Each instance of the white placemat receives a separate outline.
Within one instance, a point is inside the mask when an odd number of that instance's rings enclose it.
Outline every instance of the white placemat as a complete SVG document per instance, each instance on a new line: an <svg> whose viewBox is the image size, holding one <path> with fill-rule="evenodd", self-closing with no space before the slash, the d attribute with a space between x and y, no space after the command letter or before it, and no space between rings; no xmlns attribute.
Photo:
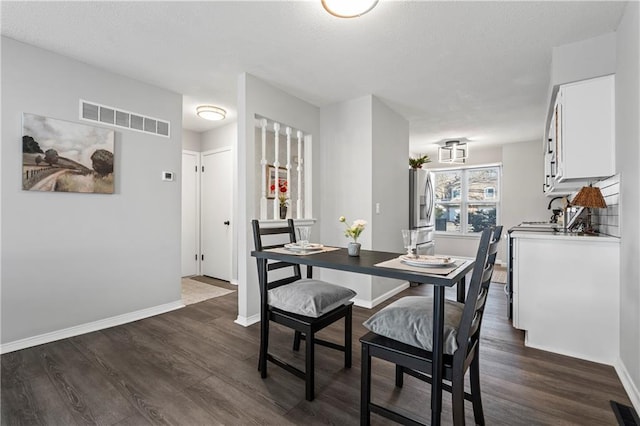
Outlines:
<svg viewBox="0 0 640 426"><path fill-rule="evenodd" d="M464 261L459 259L454 259L454 262L452 266L434 267L420 267L408 265L402 262L400 258L395 258L390 260L376 264L373 266L383 267L406 270L416 272L422 273L442 275L446 275L453 271L462 265Z"/></svg>
<svg viewBox="0 0 640 426"><path fill-rule="evenodd" d="M278 248L268 249L264 251L279 253L283 254L298 255L300 256L305 255L310 255L314 254L338 250L341 248L335 247L328 247L326 246L321 249L309 251L304 252L291 250L284 248Z"/></svg>

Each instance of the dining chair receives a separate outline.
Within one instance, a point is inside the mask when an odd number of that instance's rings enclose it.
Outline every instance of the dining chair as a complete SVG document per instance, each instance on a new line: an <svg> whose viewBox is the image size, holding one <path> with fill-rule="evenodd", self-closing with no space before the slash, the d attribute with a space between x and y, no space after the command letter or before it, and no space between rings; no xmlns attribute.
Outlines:
<svg viewBox="0 0 640 426"><path fill-rule="evenodd" d="M431 297L410 296L399 299L381 310L363 324L370 331L360 339L362 347L361 408L361 425L369 425L372 412L405 424L421 424L416 420L388 408L371 402L371 358L376 357L396 364L395 387L402 387L405 373L431 384L432 361L433 301ZM446 299L444 312L445 320L443 345L444 355L443 378L451 384L443 383L442 389L452 393L453 424L464 425L464 399L472 401L475 424L484 425L484 417L480 392L479 357L480 330L502 229L502 225L484 230L481 235L470 285L464 303ZM464 392L464 377L468 368L470 372L470 393Z"/></svg>
<svg viewBox="0 0 640 426"><path fill-rule="evenodd" d="M262 378L267 378L267 360L272 362L305 381L305 398L309 401L314 400L314 364L315 354L314 349L316 344L344 352L344 368L350 368L352 361L352 299L357 293L348 288L318 280L312 279L312 267L306 265L306 278L302 278L300 265L279 261L269 263L263 259L256 259L260 286L261 326L261 337L258 369ZM299 351L301 340L305 340L305 367L304 371L288 363L269 352L269 321L294 329L293 351ZM289 219L285 227L261 227L258 220L252 220L255 249L259 251L273 249L284 249L285 243L296 243L296 237L293 219ZM317 338L316 333L344 317L344 346ZM279 240L276 244L266 245L263 241L263 237Z"/></svg>

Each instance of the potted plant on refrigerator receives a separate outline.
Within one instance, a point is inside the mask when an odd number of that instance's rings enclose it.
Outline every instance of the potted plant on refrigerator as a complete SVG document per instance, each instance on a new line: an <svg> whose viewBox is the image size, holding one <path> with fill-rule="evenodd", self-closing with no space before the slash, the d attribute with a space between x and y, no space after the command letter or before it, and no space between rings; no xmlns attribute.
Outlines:
<svg viewBox="0 0 640 426"><path fill-rule="evenodd" d="M416 158L409 158L409 164L412 169L418 169L422 168L422 165L431 161L428 155L426 155L426 154Z"/></svg>

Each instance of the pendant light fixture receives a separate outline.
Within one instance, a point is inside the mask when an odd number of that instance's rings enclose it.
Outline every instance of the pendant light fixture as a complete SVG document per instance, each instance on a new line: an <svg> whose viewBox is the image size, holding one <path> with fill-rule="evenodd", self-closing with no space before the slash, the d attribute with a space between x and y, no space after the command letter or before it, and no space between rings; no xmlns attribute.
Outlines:
<svg viewBox="0 0 640 426"><path fill-rule="evenodd" d="M332 15L342 18L352 18L362 16L374 8L378 2L378 0L321 0L323 6L326 11Z"/></svg>
<svg viewBox="0 0 640 426"><path fill-rule="evenodd" d="M223 120L226 116L226 111L223 109L215 106L209 105L201 105L196 108L196 114L200 117L207 120L216 121Z"/></svg>
<svg viewBox="0 0 640 426"><path fill-rule="evenodd" d="M469 151L467 143L459 140L450 140L445 142L443 146L439 146L438 150L439 160L440 163L465 163L469 155Z"/></svg>

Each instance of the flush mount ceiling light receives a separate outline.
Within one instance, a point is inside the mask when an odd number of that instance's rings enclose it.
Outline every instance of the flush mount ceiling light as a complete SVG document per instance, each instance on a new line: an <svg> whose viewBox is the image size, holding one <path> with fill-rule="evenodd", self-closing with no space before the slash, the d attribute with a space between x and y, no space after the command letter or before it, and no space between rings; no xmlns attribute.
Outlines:
<svg viewBox="0 0 640 426"><path fill-rule="evenodd" d="M327 12L337 17L344 18L352 18L361 16L373 9L379 1L377 0L321 0L324 8Z"/></svg>
<svg viewBox="0 0 640 426"><path fill-rule="evenodd" d="M459 140L450 140L445 142L443 146L439 146L438 151L439 163L465 163L469 155L469 151L467 143Z"/></svg>
<svg viewBox="0 0 640 426"><path fill-rule="evenodd" d="M196 110L196 114L200 117L207 120L216 121L223 120L226 116L226 111L223 109L215 106L207 105L201 105L203 106L198 106Z"/></svg>

